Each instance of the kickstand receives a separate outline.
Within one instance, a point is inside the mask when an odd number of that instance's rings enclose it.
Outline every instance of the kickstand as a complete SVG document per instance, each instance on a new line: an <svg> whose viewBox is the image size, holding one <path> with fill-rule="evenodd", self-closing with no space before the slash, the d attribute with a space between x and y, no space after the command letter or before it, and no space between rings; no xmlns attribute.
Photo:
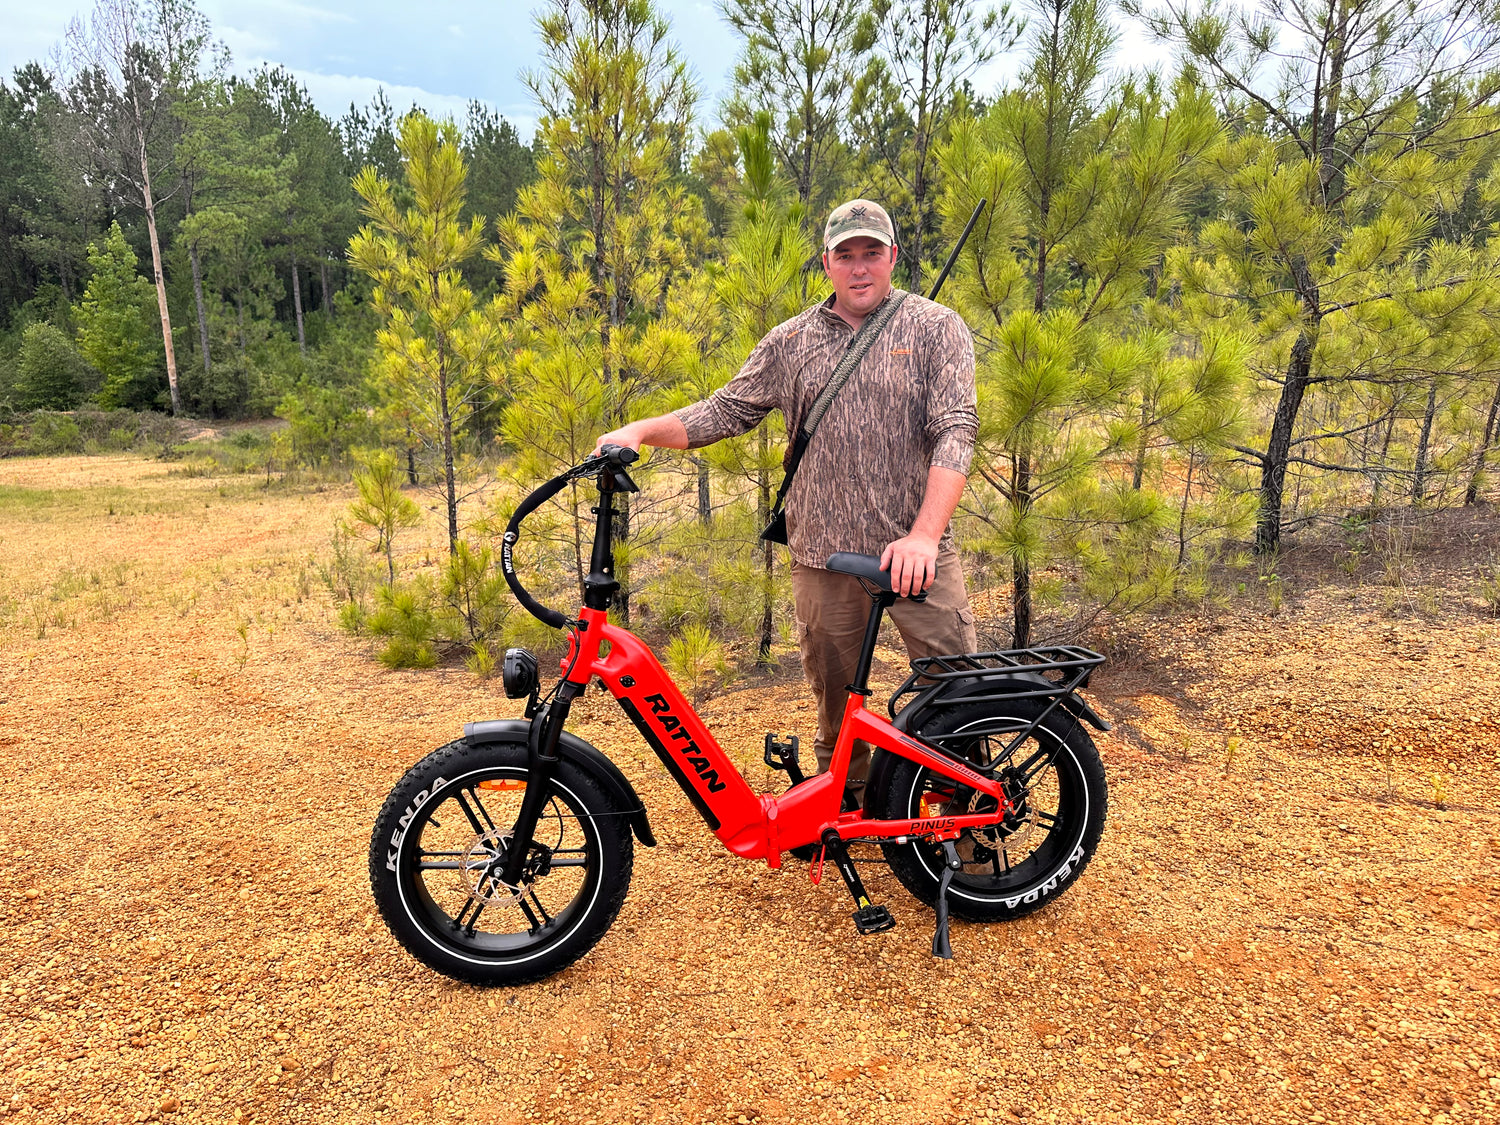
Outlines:
<svg viewBox="0 0 1500 1125"><path fill-rule="evenodd" d="M932 944L932 956L944 959L952 959L953 955L949 938L949 911L947 895L954 873L961 869L962 862L952 842L946 840L942 842L945 859L945 867L940 879L936 908L936 929Z"/></svg>

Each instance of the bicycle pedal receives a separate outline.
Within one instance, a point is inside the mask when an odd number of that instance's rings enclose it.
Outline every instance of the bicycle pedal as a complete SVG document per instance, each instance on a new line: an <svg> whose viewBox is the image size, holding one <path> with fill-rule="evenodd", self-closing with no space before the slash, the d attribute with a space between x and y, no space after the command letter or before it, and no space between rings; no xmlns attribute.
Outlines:
<svg viewBox="0 0 1500 1125"><path fill-rule="evenodd" d="M853 912L852 916L859 934L866 936L886 931L895 927L896 921L886 906L869 904Z"/></svg>
<svg viewBox="0 0 1500 1125"><path fill-rule="evenodd" d="M801 783L806 778L801 768L799 755L800 741L798 736L792 735L787 743L779 741L774 733L766 732L763 761L769 768L787 773L793 786Z"/></svg>

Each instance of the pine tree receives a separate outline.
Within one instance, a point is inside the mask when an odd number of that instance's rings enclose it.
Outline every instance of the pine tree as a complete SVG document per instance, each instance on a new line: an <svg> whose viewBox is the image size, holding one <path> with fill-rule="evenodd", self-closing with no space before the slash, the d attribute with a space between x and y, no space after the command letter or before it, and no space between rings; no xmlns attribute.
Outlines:
<svg viewBox="0 0 1500 1125"><path fill-rule="evenodd" d="M416 505L400 491L400 477L395 456L389 450L369 452L359 458L361 468L354 473L354 480L360 499L349 505L348 514L353 523L349 528L354 535L371 540L370 552L382 555L387 563L387 587L395 588L394 537L401 530L418 526L422 519Z"/></svg>
<svg viewBox="0 0 1500 1125"><path fill-rule="evenodd" d="M804 225L810 228L835 203L843 185L837 169L850 114L854 91L869 65L869 53L877 38L874 13L862 5L836 0L720 0L720 11L746 42L734 72L735 95L724 108L725 121L736 126L749 124L759 111L771 114L772 143L802 205Z"/></svg>
<svg viewBox="0 0 1500 1125"><path fill-rule="evenodd" d="M729 362L720 364L721 381L725 381L769 330L799 312L805 301L801 265L815 254L815 247L803 228L804 212L776 171L769 115L762 113L736 133L742 167L740 207L731 220L730 235L726 242L724 270L717 284L717 295L731 330L724 348ZM778 415L764 420L750 436L711 447L715 464L722 470L752 482L755 499L753 529L758 530L768 522L777 470L781 467L784 442ZM758 626L758 657L763 661L770 658L776 597L775 548L771 542L757 541L760 557L760 610Z"/></svg>
<svg viewBox="0 0 1500 1125"><path fill-rule="evenodd" d="M176 253L187 258L198 322L200 377L184 380L184 395L195 408L215 414L239 411L247 405L251 390L248 379L244 306L254 284L251 276L273 234L273 223L287 208L291 160L278 152L277 133L269 129L257 130L257 103L253 88L240 82L202 81L175 108L184 130L174 153L181 184L184 214L176 233ZM222 307L222 291L232 291L236 310L232 328ZM240 361L227 363L221 347L237 343ZM219 324L220 372L215 378L215 323Z"/></svg>
<svg viewBox="0 0 1500 1125"><path fill-rule="evenodd" d="M415 111L400 123L398 143L412 206L398 207L392 184L369 165L353 181L369 222L350 240L349 260L375 282L371 299L385 321L378 333L377 381L410 434L438 459L450 552L457 552L459 540L458 448L472 407L487 391L494 377L499 333L494 321L481 315L458 268L485 247L484 222L477 217L466 225L459 222L465 196L465 168L459 148L459 132L451 122L437 123Z"/></svg>
<svg viewBox="0 0 1500 1125"><path fill-rule="evenodd" d="M164 200L160 175L171 163L171 149L178 127L171 108L198 73L209 47L207 22L189 0L98 0L89 23L74 18L67 32L67 57L71 80L67 94L71 116L93 170L121 189L128 203L142 207L147 227L172 413L181 413L176 363L157 209Z"/></svg>
<svg viewBox="0 0 1500 1125"><path fill-rule="evenodd" d="M862 138L876 150L876 156L895 183L884 203L895 219L912 291L922 290L923 271L932 255L930 237L936 227L936 147L946 136L947 122L963 114L963 101L967 80L999 53L1009 50L1018 41L1024 24L1012 18L1008 3L996 8L976 0L880 0L874 5L879 49L870 68L855 90L852 112Z"/></svg>
<svg viewBox="0 0 1500 1125"><path fill-rule="evenodd" d="M27 302L41 284L56 284L65 303L74 302L82 283L90 234L98 228L103 195L97 178L77 175L77 161L68 158L74 145L73 126L51 73L33 61L15 70L13 87L0 80L0 325L9 322L10 310Z"/></svg>
<svg viewBox="0 0 1500 1125"><path fill-rule="evenodd" d="M345 244L355 225L344 173L344 153L338 129L315 108L305 86L283 67L264 67L253 75L258 98L270 114L282 158L280 173L286 187L274 198L278 210L272 242L280 247L279 255L286 268L299 354L307 355L307 311L315 277L324 283L323 303L329 311L332 307L327 291L327 262L330 249ZM372 166L401 192L399 181L387 173L383 164L360 164L360 168Z"/></svg>
<svg viewBox="0 0 1500 1125"><path fill-rule="evenodd" d="M1115 603L1158 597L1171 568L1127 566L1170 520L1170 511L1156 492L1135 489L1111 468L1134 448L1142 383L1165 356L1166 340L1142 325L1148 269L1174 239L1196 170L1220 137L1207 97L1184 83L1166 113L1152 90L1101 91L1104 65L1114 40L1102 0L1045 0L1037 5L1031 58L1021 87L1002 95L983 120L957 123L939 158L947 180L942 209L950 238L956 236L980 197L992 200L946 293L976 332L981 422L974 471L994 491L979 493L978 514L992 529L989 545L1010 559L1014 591L1013 639L1018 648L1031 640L1037 570L1069 557L1081 564L1092 585L1111 569Z"/></svg>
<svg viewBox="0 0 1500 1125"><path fill-rule="evenodd" d="M1273 555L1281 545L1288 471L1292 465L1365 473L1367 466L1335 464L1338 443L1361 442L1395 416L1357 417L1301 432L1309 396L1326 399L1317 412L1330 419L1342 386L1400 378L1418 382L1424 398L1435 371L1451 369L1455 361L1435 327L1494 288L1490 279L1441 271L1462 249L1433 238L1445 198L1461 200L1470 189L1486 131L1477 124L1500 93L1500 74L1487 73L1500 59L1500 12L1492 0L1460 0L1436 6L1401 0L1320 0L1300 9L1266 3L1258 14L1171 2L1149 10L1137 1L1126 5L1213 83L1240 138L1227 158L1229 215L1205 228L1202 238L1213 267L1185 273L1184 282L1205 292L1228 294L1250 311L1261 341L1253 366L1273 410L1263 444L1240 448L1260 469L1256 552Z"/></svg>
<svg viewBox="0 0 1500 1125"><path fill-rule="evenodd" d="M684 307L673 292L697 257L708 230L697 199L674 181L696 97L685 65L667 37L667 26L646 0L556 0L538 16L545 68L526 77L543 115L538 130L537 179L519 192L515 214L501 221L494 260L504 266L504 289L488 313L514 340L505 371L515 398L505 412L501 433L520 451L518 470L533 473L575 463L591 451L596 436L658 406L695 360L696 341L680 320ZM631 504L620 498L616 527L618 611L629 622ZM574 494L571 526L574 563L580 583L586 570L582 511Z"/></svg>
<svg viewBox="0 0 1500 1125"><path fill-rule="evenodd" d="M102 242L90 245L88 258L91 275L79 306L74 311L80 353L104 378L99 397L100 404L106 408L155 409L159 385L160 339L152 330L153 287L137 273L137 258L116 221Z"/></svg>

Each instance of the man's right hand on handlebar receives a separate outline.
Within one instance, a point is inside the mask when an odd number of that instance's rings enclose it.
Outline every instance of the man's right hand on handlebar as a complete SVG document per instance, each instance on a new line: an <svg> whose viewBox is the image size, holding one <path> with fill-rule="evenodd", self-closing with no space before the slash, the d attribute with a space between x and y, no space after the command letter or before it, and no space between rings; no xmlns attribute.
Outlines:
<svg viewBox="0 0 1500 1125"><path fill-rule="evenodd" d="M684 449L688 447L687 432L680 419L671 413L630 423L599 437L594 452L596 456L606 444L627 447L638 452L642 445L649 445L661 448Z"/></svg>

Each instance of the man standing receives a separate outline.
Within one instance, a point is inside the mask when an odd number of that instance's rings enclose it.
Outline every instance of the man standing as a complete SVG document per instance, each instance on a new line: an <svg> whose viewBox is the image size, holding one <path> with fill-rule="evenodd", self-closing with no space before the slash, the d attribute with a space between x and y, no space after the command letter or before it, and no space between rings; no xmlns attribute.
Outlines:
<svg viewBox="0 0 1500 1125"><path fill-rule="evenodd" d="M879 556L897 594L927 591L925 602L898 601L889 611L912 657L975 651L977 642L960 563L948 526L966 482L977 426L973 339L958 314L918 295L907 295L816 428L785 502L798 635L804 670L818 704L817 771L827 771L842 718L845 686L853 680L870 604L857 578L825 569L830 554L847 551ZM707 399L675 412L632 423L601 437L598 444L693 449L748 431L778 407L795 435L864 320L893 297L891 278L898 254L892 221L881 206L861 198L835 208L825 226L822 264L835 292L830 298L776 327L761 340L737 375ZM860 743L850 764L849 785L861 789L868 770L869 748Z"/></svg>

